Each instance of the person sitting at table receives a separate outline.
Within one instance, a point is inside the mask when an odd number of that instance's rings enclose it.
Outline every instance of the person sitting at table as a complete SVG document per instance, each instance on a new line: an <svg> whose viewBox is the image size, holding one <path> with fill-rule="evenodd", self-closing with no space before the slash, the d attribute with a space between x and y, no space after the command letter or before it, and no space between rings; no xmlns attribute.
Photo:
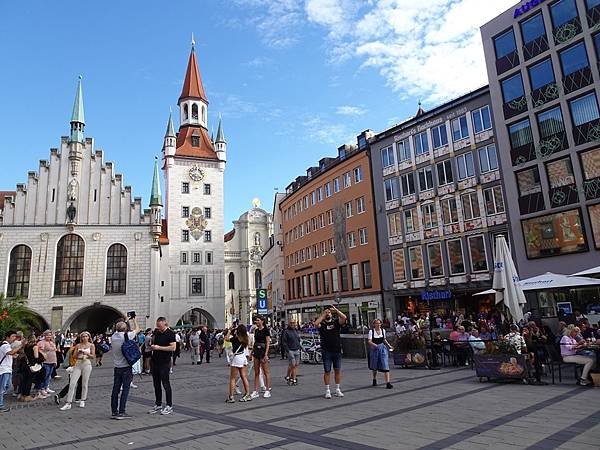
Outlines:
<svg viewBox="0 0 600 450"><path fill-rule="evenodd" d="M560 342L561 352L563 362L579 364L584 366L581 377L578 383L583 386L589 385L588 376L590 371L595 365L595 360L591 357L578 354L580 352L587 346L586 340L577 341L576 336L580 333L580 329L577 326L570 329L569 335L563 336Z"/></svg>
<svg viewBox="0 0 600 450"><path fill-rule="evenodd" d="M479 338L484 341L491 341L496 339L496 335L488 325L481 325L480 327Z"/></svg>
<svg viewBox="0 0 600 450"><path fill-rule="evenodd" d="M545 344L547 343L548 339L543 330L539 328L535 322L531 321L527 324L527 333L523 329L523 336L526 342L526 346L530 353L531 362L535 370L535 378L536 380L534 384L540 385L545 384L541 382L542 368L542 361L546 360Z"/></svg>
<svg viewBox="0 0 600 450"><path fill-rule="evenodd" d="M523 354L527 353L527 348L526 343L524 339L520 333L517 324L510 324L510 331L504 338L509 342L511 346L513 346L517 354Z"/></svg>
<svg viewBox="0 0 600 450"><path fill-rule="evenodd" d="M450 334L450 338L453 349L456 355L457 361L458 366L468 365L467 358L468 358L469 344L468 342L469 336L465 331L465 328L462 326L458 326L455 331Z"/></svg>
<svg viewBox="0 0 600 450"><path fill-rule="evenodd" d="M433 335L432 348L432 353L433 365L434 367L439 365L439 356L443 354L444 350L444 340L439 331L435 331Z"/></svg>
<svg viewBox="0 0 600 450"><path fill-rule="evenodd" d="M483 341L480 337L479 332L475 327L471 332L469 338L468 337L469 343L474 353L475 354L479 354L483 353L486 347L485 348L485 343Z"/></svg>
<svg viewBox="0 0 600 450"><path fill-rule="evenodd" d="M598 330L594 330L590 325L588 319L583 319L580 325L581 333L581 335L584 339L589 340L593 338L598 338L597 331Z"/></svg>

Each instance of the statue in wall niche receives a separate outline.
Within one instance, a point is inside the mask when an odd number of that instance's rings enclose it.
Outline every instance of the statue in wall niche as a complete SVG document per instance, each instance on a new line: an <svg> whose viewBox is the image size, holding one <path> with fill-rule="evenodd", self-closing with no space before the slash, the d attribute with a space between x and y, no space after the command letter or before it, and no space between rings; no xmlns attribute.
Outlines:
<svg viewBox="0 0 600 450"><path fill-rule="evenodd" d="M79 186L77 180L73 179L69 182L68 189L68 200L71 201L77 201L78 192L78 188Z"/></svg>
<svg viewBox="0 0 600 450"><path fill-rule="evenodd" d="M254 235L254 245L260 247L261 243L261 237L259 232L256 232Z"/></svg>
<svg viewBox="0 0 600 450"><path fill-rule="evenodd" d="M74 223L77 211L76 212L76 208L72 202L68 207L66 211L68 220L68 223Z"/></svg>

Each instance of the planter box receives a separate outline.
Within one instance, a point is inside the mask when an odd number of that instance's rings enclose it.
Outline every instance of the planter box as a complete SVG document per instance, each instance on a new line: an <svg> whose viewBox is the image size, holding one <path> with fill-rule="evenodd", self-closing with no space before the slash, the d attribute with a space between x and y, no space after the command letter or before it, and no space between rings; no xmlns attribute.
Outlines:
<svg viewBox="0 0 600 450"><path fill-rule="evenodd" d="M499 354L476 354L474 357L474 364L477 376L481 378L510 379L526 379L528 375L525 355Z"/></svg>
<svg viewBox="0 0 600 450"><path fill-rule="evenodd" d="M426 350L424 349L416 349L418 350L400 351L393 351L393 360L395 365L402 366L407 368L418 367L427 367L428 364Z"/></svg>

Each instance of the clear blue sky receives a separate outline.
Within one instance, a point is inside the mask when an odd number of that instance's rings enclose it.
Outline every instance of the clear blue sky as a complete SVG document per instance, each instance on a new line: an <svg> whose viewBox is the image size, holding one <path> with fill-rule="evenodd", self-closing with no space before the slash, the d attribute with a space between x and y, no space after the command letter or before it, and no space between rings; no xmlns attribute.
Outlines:
<svg viewBox="0 0 600 450"><path fill-rule="evenodd" d="M481 67L465 66L465 61L480 59L476 27L511 4L512 0L494 0L495 10L471 14L458 35L466 44L458 44L450 68L418 71L437 62L434 50L456 41L457 32L446 38L424 36L423 31L452 29L452 17L474 0L434 0L435 7L395 5L379 0L296 0L70 1L0 2L0 120L1 190L13 190L16 183L27 181L27 171L37 170L39 159L48 159L50 147L58 147L61 135L67 135L78 74L83 75L87 137L94 137L96 148L100 148L147 206L152 175L153 157L160 154L169 107L176 109L190 48L190 34L194 32L199 63L209 101L210 128L222 113L228 146L225 199L225 229L259 196L266 210L272 209L274 188L282 189L322 157L335 154L338 146L353 140L363 129L381 130L415 113L419 97L427 110L443 100L485 84ZM456 79L443 75L458 72ZM412 18L408 29L403 22Z"/></svg>

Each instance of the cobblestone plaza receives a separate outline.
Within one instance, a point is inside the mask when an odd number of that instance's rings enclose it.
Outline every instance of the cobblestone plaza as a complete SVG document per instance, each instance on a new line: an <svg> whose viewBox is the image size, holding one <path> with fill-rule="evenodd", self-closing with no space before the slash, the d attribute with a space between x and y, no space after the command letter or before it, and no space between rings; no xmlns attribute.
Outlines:
<svg viewBox="0 0 600 450"><path fill-rule="evenodd" d="M219 449L280 448L295 449L444 449L597 449L600 438L600 389L585 389L575 385L568 372L560 385L536 386L518 384L480 383L470 368L450 368L437 371L397 369L392 372L393 390L370 386L371 378L363 360L344 360L344 397L327 400L322 397L321 366L301 365L298 387L288 387L283 380L286 365L281 360L273 361L273 396L269 399L258 398L247 404L225 404L227 368L223 359L216 358L212 363L194 367L188 362L189 354L184 353L172 376L174 391L174 414L167 416L147 415L153 403L152 377L135 378L139 388L130 392L128 411L134 418L124 421L110 420L110 392L112 384L112 366L95 368L90 379L91 387L86 408L60 412L51 399L24 406L13 404L14 409L2 416L0 449ZM52 384L53 389L66 382L63 378Z"/></svg>

